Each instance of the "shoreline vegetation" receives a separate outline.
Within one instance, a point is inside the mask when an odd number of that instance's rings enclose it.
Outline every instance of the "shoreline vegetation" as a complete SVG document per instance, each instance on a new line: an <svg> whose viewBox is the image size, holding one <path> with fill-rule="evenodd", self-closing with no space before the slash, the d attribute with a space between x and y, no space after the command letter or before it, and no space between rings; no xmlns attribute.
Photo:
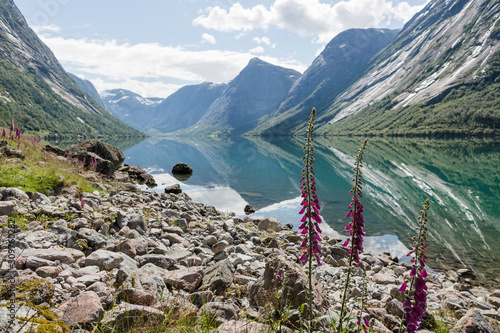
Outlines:
<svg viewBox="0 0 500 333"><path fill-rule="evenodd" d="M355 253L337 239L321 236L320 245L316 241L321 233L309 234L309 240L303 247L304 231L317 226L311 203L319 204L312 188L306 194L309 211L305 211L304 221L312 222L297 231L274 218L256 219L218 211L214 207L195 202L177 186L167 187L163 193L148 191L138 184L154 185L153 178L137 166L121 165L120 151L107 146L98 152L93 148L81 153L71 146L66 151L12 129L0 129L0 230L2 237L0 260L0 321L5 332L292 332L313 331L333 332L343 320L344 331L396 332L406 329L403 319L413 322L409 314L422 308L409 308L407 296L414 290L426 296L426 307L419 318L420 332L499 332L500 290L490 290L477 285L474 273L466 269L429 274L423 268L421 245L415 250L418 272L389 253L374 255L364 252L358 238ZM352 229L362 233L362 206L355 196L354 207L348 208ZM304 247L313 249L307 260L308 271L303 270ZM356 180L356 193L361 192L362 183Z"/></svg>

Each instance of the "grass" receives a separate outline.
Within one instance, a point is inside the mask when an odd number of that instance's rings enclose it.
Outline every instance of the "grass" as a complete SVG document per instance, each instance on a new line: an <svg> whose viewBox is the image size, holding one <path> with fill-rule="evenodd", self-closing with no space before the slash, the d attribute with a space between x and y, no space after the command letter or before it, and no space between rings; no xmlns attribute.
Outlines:
<svg viewBox="0 0 500 333"><path fill-rule="evenodd" d="M63 161L54 156L42 151L43 143L34 145L25 140L21 139L21 149L25 152L25 159L20 163L14 163L8 162L4 157L0 158L0 187L16 187L24 191L39 192L48 195L52 195L62 188L76 185L81 191L91 193L95 191L103 192L101 188L97 187L80 175L83 170L78 168L72 163L68 161ZM17 149L17 141L13 140L7 139L8 145ZM27 148L23 150L24 144L28 144Z"/></svg>

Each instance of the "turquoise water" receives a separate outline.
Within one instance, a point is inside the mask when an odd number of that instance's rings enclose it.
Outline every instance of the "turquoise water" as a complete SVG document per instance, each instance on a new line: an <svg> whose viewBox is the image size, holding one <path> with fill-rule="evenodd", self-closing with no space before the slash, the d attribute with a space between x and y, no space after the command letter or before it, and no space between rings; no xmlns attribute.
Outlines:
<svg viewBox="0 0 500 333"><path fill-rule="evenodd" d="M467 267L472 269L483 279L492 284L500 285L500 141L469 139L451 140L401 139L371 139L364 154L364 193L366 248L374 252L390 251L395 255L403 257L410 242L420 209L427 198L432 202L429 217L429 254L431 267L437 271ZM223 211L233 211L242 217L245 204L251 204L258 210L254 217L271 216L279 218L283 224L289 222L297 226L299 219L299 180L301 168L302 141L290 138L273 140L237 138L219 141L207 139L198 141L151 138L125 150L126 163L139 165L155 176L160 191L167 185L179 182L171 176L171 169L178 161L192 165L194 173L190 179L181 183L182 188L194 199L212 205ZM318 138L315 143L316 168L318 193L323 208L321 213L330 228L324 228L326 233L337 237L345 235L344 228L348 221L344 216L350 201L351 174L355 155L363 139L326 139Z"/></svg>

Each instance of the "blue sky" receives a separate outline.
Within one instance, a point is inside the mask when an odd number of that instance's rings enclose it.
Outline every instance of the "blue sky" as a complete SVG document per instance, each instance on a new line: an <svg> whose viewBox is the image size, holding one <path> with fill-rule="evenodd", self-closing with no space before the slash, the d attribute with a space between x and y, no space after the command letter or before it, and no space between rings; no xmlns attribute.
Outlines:
<svg viewBox="0 0 500 333"><path fill-rule="evenodd" d="M129 89L146 97L166 97L184 85L204 82L226 82L235 77L244 67L252 57L258 57L273 64L304 71L329 41L338 33L349 28L399 28L426 4L426 0L342 0L213 0L14 0L30 25L51 49L67 71L93 82L99 91L115 88Z"/></svg>

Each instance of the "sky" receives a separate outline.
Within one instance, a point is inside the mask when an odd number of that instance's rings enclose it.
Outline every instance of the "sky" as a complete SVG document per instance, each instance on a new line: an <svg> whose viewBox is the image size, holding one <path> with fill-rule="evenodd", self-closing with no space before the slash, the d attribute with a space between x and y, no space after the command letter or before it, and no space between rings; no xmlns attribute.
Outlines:
<svg viewBox="0 0 500 333"><path fill-rule="evenodd" d="M422 9L428 0L247 0L243 1L227 0L14 0L31 27L51 49L66 71L91 81L98 91L120 88L127 89L146 97L167 97L183 86L205 82L229 82L248 64L250 58L257 57L272 64L304 72L329 41L339 33L350 28L381 28L400 29L416 13Z"/></svg>

